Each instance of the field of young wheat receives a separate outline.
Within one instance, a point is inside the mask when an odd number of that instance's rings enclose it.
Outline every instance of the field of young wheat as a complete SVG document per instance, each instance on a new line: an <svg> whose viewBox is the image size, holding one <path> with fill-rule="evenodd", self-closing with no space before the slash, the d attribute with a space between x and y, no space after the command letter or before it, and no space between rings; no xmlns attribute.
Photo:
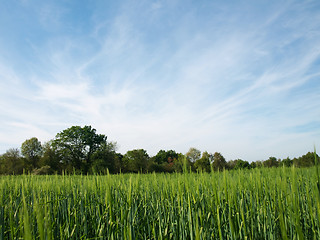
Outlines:
<svg viewBox="0 0 320 240"><path fill-rule="evenodd" d="M24 175L20 176L0 176L0 239L320 239L320 199L317 168L301 169L293 168L259 169L208 173L160 174L128 174L97 176L69 176L65 175L45 176Z"/></svg>

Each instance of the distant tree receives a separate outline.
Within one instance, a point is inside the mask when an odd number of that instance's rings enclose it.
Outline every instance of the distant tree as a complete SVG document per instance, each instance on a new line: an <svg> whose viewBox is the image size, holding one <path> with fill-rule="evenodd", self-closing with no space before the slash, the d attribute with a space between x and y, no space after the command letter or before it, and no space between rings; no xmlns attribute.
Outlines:
<svg viewBox="0 0 320 240"><path fill-rule="evenodd" d="M156 155L150 158L148 165L148 172L173 172L174 170L173 166L178 157L178 153L177 153L173 150L167 150L169 151L161 150L156 154Z"/></svg>
<svg viewBox="0 0 320 240"><path fill-rule="evenodd" d="M250 168L253 169L257 167L257 165L255 161L252 161L250 164Z"/></svg>
<svg viewBox="0 0 320 240"><path fill-rule="evenodd" d="M293 161L295 166L300 167L309 167L314 166L315 162L315 157L313 152L308 152L308 153L298 158L295 158ZM320 158L318 157L320 156L316 155L318 159Z"/></svg>
<svg viewBox="0 0 320 240"><path fill-rule="evenodd" d="M292 159L292 163L295 167L299 167L298 164L299 166L299 161L297 157L296 157Z"/></svg>
<svg viewBox="0 0 320 240"><path fill-rule="evenodd" d="M161 150L153 157L154 162L158 164L168 163L168 159L173 159L178 158L178 154L173 150L167 150L169 151Z"/></svg>
<svg viewBox="0 0 320 240"><path fill-rule="evenodd" d="M13 148L12 148L8 150L0 157L0 168L1 174L22 174L26 166L26 164L20 153L19 149Z"/></svg>
<svg viewBox="0 0 320 240"><path fill-rule="evenodd" d="M263 161L259 160L253 162L251 162L250 167L253 168L262 168L263 166Z"/></svg>
<svg viewBox="0 0 320 240"><path fill-rule="evenodd" d="M32 169L36 168L38 167L40 158L42 154L42 149L41 142L35 137L32 138L27 140L22 143L21 147L21 151L22 155L26 158L28 162L32 167Z"/></svg>
<svg viewBox="0 0 320 240"><path fill-rule="evenodd" d="M217 171L221 171L226 168L227 165L226 162L225 158L223 157L221 153L217 152L215 152L213 156L213 161L212 165L214 170Z"/></svg>
<svg viewBox="0 0 320 240"><path fill-rule="evenodd" d="M188 171L193 170L192 162L183 154L181 153L179 153L178 156L177 160L176 158L173 164L173 171L176 172L180 173L185 172L190 172Z"/></svg>
<svg viewBox="0 0 320 240"><path fill-rule="evenodd" d="M291 160L288 156L287 158L282 160L281 163L282 165L288 167L292 166L293 162L293 160Z"/></svg>
<svg viewBox="0 0 320 240"><path fill-rule="evenodd" d="M106 173L108 169L109 173L118 173L120 169L120 160L116 152L116 143L114 142L107 142L103 144L102 144L100 148L95 151L92 156L92 168L93 172L100 173Z"/></svg>
<svg viewBox="0 0 320 240"><path fill-rule="evenodd" d="M210 164L213 160L213 155L208 153L207 151L206 151L202 153L202 157L196 161L194 165L197 171L210 172L211 168L210 169Z"/></svg>
<svg viewBox="0 0 320 240"><path fill-rule="evenodd" d="M237 159L236 161L235 159L235 165L234 169L249 169L250 167L250 163L247 161L241 159Z"/></svg>
<svg viewBox="0 0 320 240"><path fill-rule="evenodd" d="M167 162L162 164L164 171L165 172L170 172L168 173L174 172L174 163L177 161L178 155L177 153L177 157L168 157L168 158Z"/></svg>
<svg viewBox="0 0 320 240"><path fill-rule="evenodd" d="M195 162L200 159L201 155L201 151L195 148L190 148L188 152L187 152L185 156L186 156L189 161L194 163Z"/></svg>
<svg viewBox="0 0 320 240"><path fill-rule="evenodd" d="M6 165L5 167L5 162L3 158L3 155L0 155L0 175L5 174L5 169Z"/></svg>
<svg viewBox="0 0 320 240"><path fill-rule="evenodd" d="M124 155L123 160L123 161L125 165L125 170L129 172L142 172L142 173L146 172L148 163L149 157L145 149L136 149L134 150L129 151Z"/></svg>
<svg viewBox="0 0 320 240"><path fill-rule="evenodd" d="M116 153L117 161L115 163L115 168L117 173L123 172L124 166L123 159L123 155L120 153Z"/></svg>
<svg viewBox="0 0 320 240"><path fill-rule="evenodd" d="M245 161L241 159L237 159L235 160L231 160L227 162L227 169L231 170L234 169L234 170L241 169L248 169L252 168L251 164L247 161Z"/></svg>
<svg viewBox="0 0 320 240"><path fill-rule="evenodd" d="M276 159L278 158L273 157L269 157L269 159L263 162L263 166L266 167L277 167L279 166L279 162L281 162Z"/></svg>
<svg viewBox="0 0 320 240"><path fill-rule="evenodd" d="M233 170L234 169L236 164L236 160L230 160L228 161L227 161L226 165L226 169L231 170Z"/></svg>
<svg viewBox="0 0 320 240"><path fill-rule="evenodd" d="M162 165L155 162L154 157L151 157L148 161L147 168L147 172L151 172L149 173L156 172L163 172L165 171Z"/></svg>
<svg viewBox="0 0 320 240"><path fill-rule="evenodd" d="M82 127L78 126L73 126L57 134L53 142L54 147L58 153L63 164L71 167L84 173L87 173L91 167L92 161L91 157L94 152L101 147L101 145L106 143L107 136L101 134L97 134L95 129L90 126L86 126Z"/></svg>
<svg viewBox="0 0 320 240"><path fill-rule="evenodd" d="M48 166L45 168L49 171L47 172L57 173L61 173L64 169L61 161L60 160L59 154L54 146L53 141L50 141L43 144L42 151L43 153L41 158L40 161L39 167L41 167ZM49 165L49 170L48 168Z"/></svg>

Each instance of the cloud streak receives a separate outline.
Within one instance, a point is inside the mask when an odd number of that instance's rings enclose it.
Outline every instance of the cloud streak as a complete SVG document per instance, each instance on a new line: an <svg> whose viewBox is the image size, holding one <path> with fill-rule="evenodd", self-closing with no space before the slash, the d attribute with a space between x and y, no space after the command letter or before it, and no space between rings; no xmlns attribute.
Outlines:
<svg viewBox="0 0 320 240"><path fill-rule="evenodd" d="M24 56L8 61L0 58L1 120L0 151L5 151L10 146L18 146L26 139L37 135L43 142L52 138L56 133L72 125L90 124L100 132L107 134L110 140L118 141L122 153L134 148L144 148L152 155L161 149L173 149L185 153L189 147L196 147L204 151L220 151L228 159L242 158L249 161L265 159L272 155L283 158L299 156L312 149L320 135L320 127L316 119L320 116L319 100L320 30L319 17L319 6L314 0L308 3L288 2L275 2L265 6L255 2L249 5L240 5L235 2L230 5L224 2L205 2L201 4L162 1L146 2L125 1L113 6L115 14L102 15L100 1L94 7L79 9L77 13L58 1L55 6L45 5L46 10L39 15L39 28L53 26L54 33L42 36L39 44L29 39L33 54L31 62ZM86 25L73 15L79 16L82 11L86 11ZM58 12L58 22L53 22L53 12ZM15 65L18 61L25 63L25 67ZM67 18L70 22L66 26L62 24ZM15 52L12 48L6 52ZM5 48L0 43L0 50Z"/></svg>

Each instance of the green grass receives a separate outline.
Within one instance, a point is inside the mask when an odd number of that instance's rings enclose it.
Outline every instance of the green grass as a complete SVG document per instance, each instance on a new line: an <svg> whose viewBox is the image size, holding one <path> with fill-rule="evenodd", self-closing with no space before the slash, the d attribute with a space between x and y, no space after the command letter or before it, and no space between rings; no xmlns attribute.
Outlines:
<svg viewBox="0 0 320 240"><path fill-rule="evenodd" d="M196 239L320 239L320 195L318 189L318 181L317 168L300 169L292 168L242 170L210 173L160 174L130 174L99 176L37 176L29 175L0 177L0 239Z"/></svg>

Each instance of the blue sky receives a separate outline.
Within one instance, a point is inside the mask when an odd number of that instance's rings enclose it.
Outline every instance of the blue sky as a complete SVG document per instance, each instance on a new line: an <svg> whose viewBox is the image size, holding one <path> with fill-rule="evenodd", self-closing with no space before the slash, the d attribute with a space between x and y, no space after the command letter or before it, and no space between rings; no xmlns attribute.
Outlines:
<svg viewBox="0 0 320 240"><path fill-rule="evenodd" d="M23 141L35 136L43 142L53 139L58 132L74 125L91 125L100 133L106 134L109 140L118 142L118 151L123 153L136 148L145 148L151 156L163 149L186 153L190 147L195 147L202 151L221 152L227 160L239 158L250 161L264 160L271 156L280 158L300 156L313 149L314 145L320 149L320 1L225 1L157 0L100 1L58 0L52 1L22 0L2 1L0 3L0 154L12 147L20 147Z"/></svg>

